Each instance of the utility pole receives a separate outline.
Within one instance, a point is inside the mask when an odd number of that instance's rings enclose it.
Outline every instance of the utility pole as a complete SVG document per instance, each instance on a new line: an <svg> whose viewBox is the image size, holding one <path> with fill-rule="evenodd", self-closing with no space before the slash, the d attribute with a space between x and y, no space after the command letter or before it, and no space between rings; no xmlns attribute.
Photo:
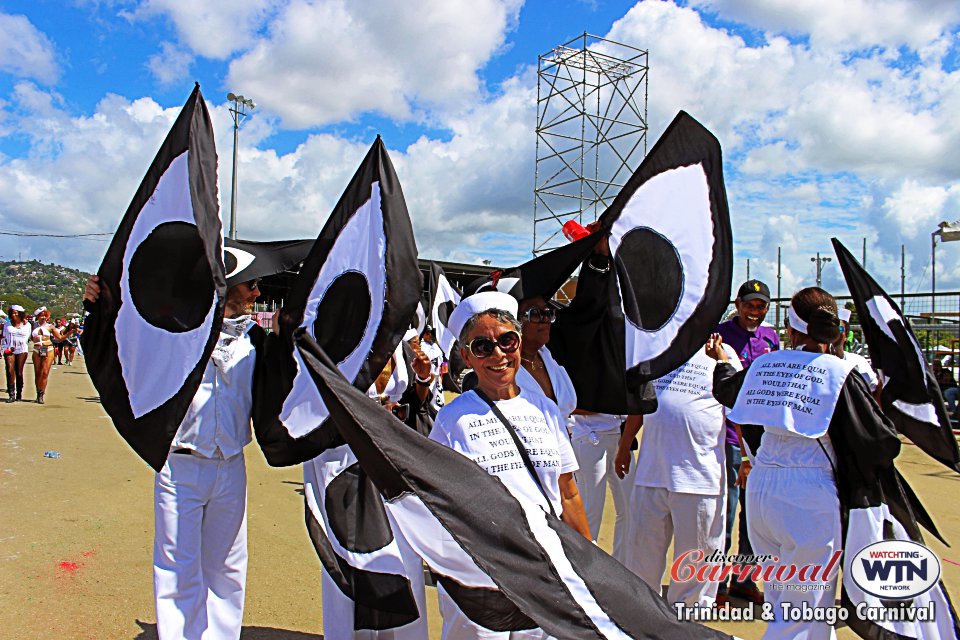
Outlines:
<svg viewBox="0 0 960 640"><path fill-rule="evenodd" d="M781 283L781 279L782 275L781 270L781 247L778 246L777 259L777 292L776 315L776 325L778 332L780 328L780 317Z"/></svg>
<svg viewBox="0 0 960 640"><path fill-rule="evenodd" d="M900 303L901 311L903 311L905 304L905 245L901 243L901 265L900 292L900 296L901 300Z"/></svg>
<svg viewBox="0 0 960 640"><path fill-rule="evenodd" d="M746 260L746 280L750 280L750 260L748 257Z"/></svg>

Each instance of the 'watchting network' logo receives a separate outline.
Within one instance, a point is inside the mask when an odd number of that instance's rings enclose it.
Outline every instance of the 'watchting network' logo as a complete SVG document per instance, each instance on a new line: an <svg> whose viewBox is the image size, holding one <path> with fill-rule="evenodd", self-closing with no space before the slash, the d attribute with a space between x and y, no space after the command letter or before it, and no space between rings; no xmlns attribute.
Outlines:
<svg viewBox="0 0 960 640"><path fill-rule="evenodd" d="M853 581L867 594L886 600L904 600L914 598L933 588L939 581L941 566L938 558L931 550L921 544L910 541L898 540L888 540L869 545L858 552L852 560L851 567Z"/></svg>

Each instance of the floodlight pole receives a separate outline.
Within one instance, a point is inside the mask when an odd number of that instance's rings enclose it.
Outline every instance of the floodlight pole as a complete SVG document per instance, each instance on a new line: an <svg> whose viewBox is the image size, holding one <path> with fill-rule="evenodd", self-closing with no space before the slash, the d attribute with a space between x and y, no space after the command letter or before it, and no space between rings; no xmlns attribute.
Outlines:
<svg viewBox="0 0 960 640"><path fill-rule="evenodd" d="M819 289L821 287L822 277L822 267L824 263L832 262L832 258L828 256L821 257L820 253L818 251L815 258L812 257L810 258L811 262L816 262L816 285Z"/></svg>
<svg viewBox="0 0 960 640"><path fill-rule="evenodd" d="M936 238L940 233L940 229L938 229L931 233L931 313L932 311L931 319L935 321L936 291L936 275L935 271L936 267L935 255L936 245Z"/></svg>
<svg viewBox="0 0 960 640"><path fill-rule="evenodd" d="M230 224L229 237L235 240L237 235L236 216L237 188L238 144L238 137L239 125L248 114L247 107L252 111L255 107L253 100L240 95L236 95L231 92L227 94L227 99L234 104L229 110L233 118L234 126L233 153L232 181L231 200L231 220Z"/></svg>

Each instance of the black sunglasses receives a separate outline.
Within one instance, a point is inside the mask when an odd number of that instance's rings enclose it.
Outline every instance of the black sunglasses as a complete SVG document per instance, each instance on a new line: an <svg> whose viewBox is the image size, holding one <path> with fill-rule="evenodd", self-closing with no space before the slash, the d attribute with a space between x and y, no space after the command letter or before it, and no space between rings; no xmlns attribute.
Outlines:
<svg viewBox="0 0 960 640"><path fill-rule="evenodd" d="M531 307L524 312L521 316L522 322L542 323L547 322L552 324L556 319L556 311L552 308L549 307L542 309L535 307Z"/></svg>
<svg viewBox="0 0 960 640"><path fill-rule="evenodd" d="M485 337L478 337L472 340L468 345L468 349L473 356L478 359L483 359L488 357L493 354L497 345L504 354L508 354L516 352L520 345L520 337L518 333L514 331L507 331L502 334L495 340Z"/></svg>
<svg viewBox="0 0 960 640"><path fill-rule="evenodd" d="M260 279L256 278L251 280L246 283L248 287L251 290L260 288L259 287Z"/></svg>

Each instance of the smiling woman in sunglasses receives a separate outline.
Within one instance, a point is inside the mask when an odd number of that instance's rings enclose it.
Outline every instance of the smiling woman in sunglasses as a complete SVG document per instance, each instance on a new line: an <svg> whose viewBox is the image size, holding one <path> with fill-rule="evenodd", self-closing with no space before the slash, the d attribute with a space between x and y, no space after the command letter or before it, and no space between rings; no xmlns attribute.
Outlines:
<svg viewBox="0 0 960 640"><path fill-rule="evenodd" d="M477 385L441 409L437 416L430 438L472 459L490 474L498 477L512 494L540 505L559 516L564 522L587 538L591 537L573 475L577 465L564 424L565 419L554 402L541 393L523 389L517 383L522 351L521 327L516 318L518 302L508 294L488 291L465 298L449 317L448 328L458 335L464 360L476 372ZM455 603L441 582L438 593L443 623L443 637L447 640L474 638L546 638L541 629L495 632L473 623Z"/></svg>

